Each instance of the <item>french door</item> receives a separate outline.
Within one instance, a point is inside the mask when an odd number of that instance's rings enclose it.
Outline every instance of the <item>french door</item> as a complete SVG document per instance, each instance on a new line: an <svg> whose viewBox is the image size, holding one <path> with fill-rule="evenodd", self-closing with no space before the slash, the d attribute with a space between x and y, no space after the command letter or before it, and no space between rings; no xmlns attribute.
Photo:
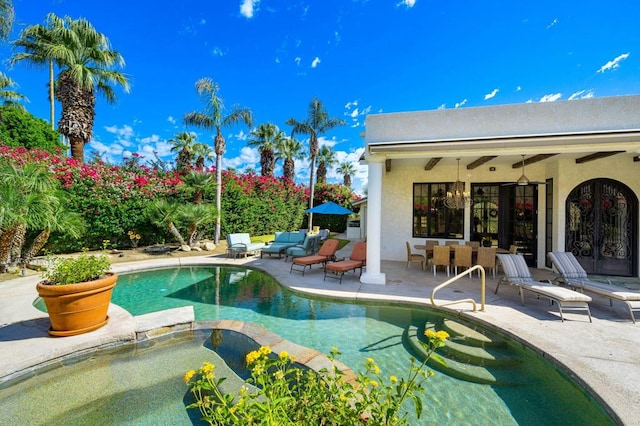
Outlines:
<svg viewBox="0 0 640 426"><path fill-rule="evenodd" d="M637 240L638 200L634 193L625 184L609 179L594 179L583 183L572 190L566 201L566 231L565 250L573 253L585 270L589 273L608 275L635 276L637 269L636 254Z"/></svg>
<svg viewBox="0 0 640 426"><path fill-rule="evenodd" d="M537 203L538 185L532 185L522 186L496 183L497 184L472 184L473 198L471 232L472 239L474 235L489 236L498 247L509 249L512 244L518 247L518 253L523 255L530 266L536 265L537 259Z"/></svg>

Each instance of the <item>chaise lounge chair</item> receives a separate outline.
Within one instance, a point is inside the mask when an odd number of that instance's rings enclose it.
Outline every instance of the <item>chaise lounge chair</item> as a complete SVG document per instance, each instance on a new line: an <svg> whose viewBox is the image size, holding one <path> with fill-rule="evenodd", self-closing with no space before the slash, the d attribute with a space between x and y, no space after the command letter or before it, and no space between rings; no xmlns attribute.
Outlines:
<svg viewBox="0 0 640 426"><path fill-rule="evenodd" d="M498 282L495 292L497 294L500 284L507 284L514 285L518 287L522 305L524 305L524 299L523 290L527 290L534 293L536 296L546 298L558 305L561 320L564 321L563 315L563 311L586 311L590 322L592 322L588 303L592 300L589 296L583 294L566 288L557 286L548 281L544 282L535 281L532 276L523 256L511 254L496 254L502 266L505 274Z"/></svg>
<svg viewBox="0 0 640 426"><path fill-rule="evenodd" d="M335 239L327 239L322 245L318 253L315 255L306 256L294 258L291 265L290 272L294 270L301 271L303 276L307 267L311 268L312 265L318 264L322 264L324 269L328 261L333 260L339 245L339 241ZM294 267L295 266L304 266L301 270Z"/></svg>
<svg viewBox="0 0 640 426"><path fill-rule="evenodd" d="M586 272L575 257L572 252L549 252L548 257L555 269L562 276L557 279L572 288L581 291L588 291L609 298L611 307L614 299L624 302L627 306L633 323L635 323L634 311L640 311L640 292L636 292L609 284L590 280Z"/></svg>
<svg viewBox="0 0 640 426"><path fill-rule="evenodd" d="M360 269L360 276L362 273L362 269L366 264L366 243L362 242L357 242L353 248L349 259L326 264L325 271L324 280L326 280L327 272L331 270L332 274L328 276L331 278L339 279L341 285L342 278L345 272L353 270Z"/></svg>

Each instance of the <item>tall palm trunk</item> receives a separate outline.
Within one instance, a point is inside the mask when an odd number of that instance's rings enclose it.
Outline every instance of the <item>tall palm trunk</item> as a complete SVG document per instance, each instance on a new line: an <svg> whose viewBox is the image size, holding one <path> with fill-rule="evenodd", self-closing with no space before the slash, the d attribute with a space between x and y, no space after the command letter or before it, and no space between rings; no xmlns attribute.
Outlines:
<svg viewBox="0 0 640 426"><path fill-rule="evenodd" d="M216 168L216 198L215 202L217 211L216 218L214 242L217 246L220 242L221 224L221 205L222 173L222 156L226 148L224 139L218 129L215 140Z"/></svg>
<svg viewBox="0 0 640 426"><path fill-rule="evenodd" d="M284 169L284 177L289 180L293 182L295 175L295 163L293 159L294 158L286 158L284 162L283 171Z"/></svg>
<svg viewBox="0 0 640 426"><path fill-rule="evenodd" d="M58 124L60 132L69 139L72 157L82 163L84 162L84 145L91 140L95 114L95 107L96 99L92 89L84 89L76 82L72 78L68 73L64 72L60 76L58 82L59 89L57 95L62 104L62 116Z"/></svg>
<svg viewBox="0 0 640 426"><path fill-rule="evenodd" d="M55 123L54 125L55 117L55 104L54 83L55 85L54 78L54 64L52 59L49 59L49 88L50 110L50 118L51 126L52 130L55 130Z"/></svg>
<svg viewBox="0 0 640 426"><path fill-rule="evenodd" d="M314 198L314 179L315 159L315 155L312 155L310 161L311 161L310 168L310 190L309 209L313 208ZM310 232L313 228L312 223L313 217L313 213L308 213L308 229Z"/></svg>

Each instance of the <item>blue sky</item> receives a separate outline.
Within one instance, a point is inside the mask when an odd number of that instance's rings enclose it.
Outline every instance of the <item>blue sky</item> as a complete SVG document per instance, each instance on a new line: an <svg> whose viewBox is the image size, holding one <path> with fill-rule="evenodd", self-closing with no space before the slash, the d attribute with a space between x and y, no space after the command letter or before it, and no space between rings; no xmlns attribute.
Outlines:
<svg viewBox="0 0 640 426"><path fill-rule="evenodd" d="M315 96L323 101L330 115L347 120L347 126L331 131L320 140L336 151L339 162L352 161L358 170L352 186L361 193L366 187L366 168L356 163L364 147L365 115L371 113L476 107L491 105L564 100L640 93L640 24L640 3L635 0L587 1L474 1L440 2L428 0L223 0L184 0L177 2L140 0L97 2L70 0L14 0L16 19L13 38L26 26L43 22L47 12L87 19L106 36L127 62L123 70L133 83L129 94L119 92L118 102L112 106L99 97L93 140L86 148L87 154L96 151L115 164L134 151L152 159L154 151L163 159L172 159L168 140L181 131L195 131L200 142L213 144L212 133L184 126L181 119L186 112L203 109L193 84L201 77L210 77L220 84L220 95L228 106L236 104L252 108L255 124L272 122L288 133L287 118L305 119L309 101ZM11 70L3 63L3 71L19 84L19 91L31 99L27 107L34 115L48 120L47 71L18 64ZM259 171L259 152L246 146L249 129L240 126L226 131L227 147L224 166ZM297 164L297 181L308 182L307 162ZM328 181L341 182L343 178L330 169ZM11 46L3 45L2 57L10 56Z"/></svg>

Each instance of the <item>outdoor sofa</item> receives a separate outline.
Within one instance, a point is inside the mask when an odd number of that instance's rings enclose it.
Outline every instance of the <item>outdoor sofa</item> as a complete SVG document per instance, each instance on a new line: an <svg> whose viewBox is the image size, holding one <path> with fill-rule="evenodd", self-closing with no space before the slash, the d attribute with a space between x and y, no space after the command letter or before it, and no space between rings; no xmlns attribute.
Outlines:
<svg viewBox="0 0 640 426"><path fill-rule="evenodd" d="M237 257L241 255L247 256L249 254L256 254L264 248L264 243L261 242L257 243L252 243L248 233L227 234L227 253L228 257Z"/></svg>
<svg viewBox="0 0 640 426"><path fill-rule="evenodd" d="M261 258L265 252L270 256L273 254L277 254L279 259L285 253L287 249L294 246L303 244L305 237L305 232L296 231L294 232L276 232L275 235L274 241L270 243L262 249L262 253Z"/></svg>

